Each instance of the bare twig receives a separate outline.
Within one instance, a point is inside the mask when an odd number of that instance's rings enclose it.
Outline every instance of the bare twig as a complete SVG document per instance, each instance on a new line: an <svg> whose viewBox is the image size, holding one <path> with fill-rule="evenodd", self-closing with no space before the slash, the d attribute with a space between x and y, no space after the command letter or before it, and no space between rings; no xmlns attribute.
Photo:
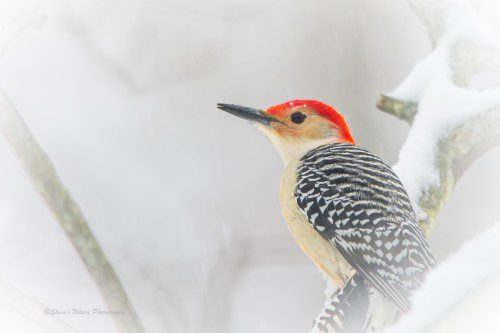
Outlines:
<svg viewBox="0 0 500 333"><path fill-rule="evenodd" d="M51 161L39 145L5 94L0 89L0 128L20 160L34 187L43 199L58 221L70 239L89 272L97 285L109 310L122 311L126 314L112 316L120 332L144 332L143 327L118 277L92 233L81 210L61 181Z"/></svg>
<svg viewBox="0 0 500 333"><path fill-rule="evenodd" d="M381 110L407 122L411 125L417 112L418 105L413 102L407 102L394 99L382 94L379 99L377 103L377 107Z"/></svg>

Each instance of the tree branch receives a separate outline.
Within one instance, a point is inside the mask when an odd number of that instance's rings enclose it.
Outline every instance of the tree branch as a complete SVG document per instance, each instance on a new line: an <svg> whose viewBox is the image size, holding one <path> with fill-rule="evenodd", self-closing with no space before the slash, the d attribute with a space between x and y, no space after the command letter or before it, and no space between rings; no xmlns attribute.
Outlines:
<svg viewBox="0 0 500 333"><path fill-rule="evenodd" d="M126 314L112 316L120 332L136 333L145 331L119 279L91 231L81 210L61 181L51 161L39 145L16 110L1 89L0 91L0 129L8 140L28 175L35 189L43 199L62 227L73 244L79 255L98 287L103 298L109 310L121 310Z"/></svg>
<svg viewBox="0 0 500 333"><path fill-rule="evenodd" d="M413 102L407 102L394 99L383 94L382 93L379 99L376 104L379 109L400 119L405 121L411 125L417 112L418 105Z"/></svg>
<svg viewBox="0 0 500 333"><path fill-rule="evenodd" d="M423 210L427 216L419 221L424 232L428 237L434 226L438 215L448 198L458 180L469 166L484 153L500 142L500 106L467 119L442 134L437 143L434 168L439 172L439 181L426 188L422 188L418 203L419 208ZM384 100L385 111L401 119L400 114L410 114L417 115L418 104L411 102L401 101L381 94L380 100ZM377 104L380 110L382 108Z"/></svg>
<svg viewBox="0 0 500 333"><path fill-rule="evenodd" d="M436 121L432 112L418 113L418 102L431 95L430 101L436 102L437 96L442 100L432 106L432 111L439 112L443 105L453 105L453 103L440 103L457 96L439 95L435 90L439 83L448 82L450 87L461 87L461 99L480 94L474 91L466 91L471 76L481 71L500 71L500 62L497 57L500 53L500 39L493 30L482 19L470 2L466 1L453 2L441 0L407 0L415 13L426 28L434 50L431 54L417 64L393 93L396 98L381 94L377 104L379 109L409 123L412 127L407 142L412 141L411 149L422 143L416 135L421 135L424 126ZM422 228L427 237L433 229L439 214L458 180L468 167L484 153L500 142L500 104L490 109L479 109L474 115L465 117L466 111L457 118L450 117L448 123L440 123L439 132L434 132L436 141L431 142L433 157L423 170L435 170L437 174L436 180L426 184L412 168L415 163L427 162L427 157L422 151L418 152L419 156L410 156L406 154L403 166L410 176L415 175L412 199L424 216L418 216ZM412 126L418 120L419 126ZM430 174L427 180L434 178ZM426 161L418 161L420 157Z"/></svg>

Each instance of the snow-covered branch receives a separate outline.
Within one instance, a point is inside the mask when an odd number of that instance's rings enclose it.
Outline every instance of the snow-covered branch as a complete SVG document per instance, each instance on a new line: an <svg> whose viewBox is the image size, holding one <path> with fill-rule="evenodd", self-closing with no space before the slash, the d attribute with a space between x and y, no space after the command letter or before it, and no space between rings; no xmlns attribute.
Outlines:
<svg viewBox="0 0 500 333"><path fill-rule="evenodd" d="M439 71L449 72L455 84L467 87L470 77L477 73L486 70L500 72L500 40L495 32L481 16L474 6L474 1L466 0L408 0L411 7L427 30L434 52L418 64L403 83L397 88L399 97L405 88L409 88L409 92L416 93L422 92L422 88L425 88L426 79L432 78L435 74L440 75ZM419 87L418 80L425 84ZM443 63L435 64L436 60ZM432 72L438 70L437 74ZM436 66L432 65L433 61Z"/></svg>
<svg viewBox="0 0 500 333"><path fill-rule="evenodd" d="M500 291L500 261L492 259L492 254L500 252L500 222L489 229L463 245L459 251L455 253L447 260L439 265L428 277L425 285L413 297L414 308L412 312L391 328L390 333L430 332L432 328L432 332L484 332L497 331L500 324L498 295Z"/></svg>
<svg viewBox="0 0 500 333"><path fill-rule="evenodd" d="M379 109L409 123L411 127L407 139L401 149L398 163L393 167L404 184L413 203L423 230L428 236L436 222L437 217L446 202L458 179L479 156L500 142L500 88L479 91L470 87L470 78L481 71L500 72L500 39L481 17L472 3L467 0L407 0L413 10L427 29L434 51L416 64L413 69L397 88L391 92L381 95L377 105ZM443 273L435 272L429 283L439 283L444 286L450 281L437 277ZM460 266L455 262L456 276L460 276ZM430 296L432 292L422 291L421 295ZM397 332L410 332L410 330L402 329ZM441 282L431 282L437 278ZM431 285L425 288L434 290ZM406 328L413 326L409 323Z"/></svg>
<svg viewBox="0 0 500 333"><path fill-rule="evenodd" d="M395 168L405 184L411 197L420 213L419 220L424 231L428 236L435 223L438 215L459 178L466 170L469 165L485 152L500 142L500 106L486 109L453 124L444 123L437 127L434 134L429 123L436 125L438 121L433 117L423 120L417 115L418 124L411 130L407 141L401 150L400 159ZM395 106L390 113L404 120L409 119L399 116L403 114L411 114L417 107L413 102L404 102L382 95L381 99L385 106ZM437 135L431 140L433 134Z"/></svg>
<svg viewBox="0 0 500 333"><path fill-rule="evenodd" d="M428 236L439 213L457 181L471 163L483 153L500 142L500 88L477 91L468 86L471 76L485 70L496 72L500 70L498 60L500 56L500 39L481 17L471 2L464 0L409 0L410 5L427 29L434 48L433 52L418 63L398 87L391 92L381 96L377 105L382 110L408 122L412 126L407 139L401 150L399 160L394 168L404 183L417 211L423 229Z"/></svg>

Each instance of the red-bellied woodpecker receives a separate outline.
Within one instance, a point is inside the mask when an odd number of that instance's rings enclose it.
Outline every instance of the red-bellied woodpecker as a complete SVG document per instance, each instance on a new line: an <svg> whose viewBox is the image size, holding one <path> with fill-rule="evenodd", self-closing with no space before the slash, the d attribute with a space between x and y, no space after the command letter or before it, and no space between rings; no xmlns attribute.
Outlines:
<svg viewBox="0 0 500 333"><path fill-rule="evenodd" d="M396 311L408 312L410 308L410 294L422 284L425 275L435 264L432 254L419 226L406 191L397 176L381 159L355 144L344 118L333 108L321 102L310 100L296 100L260 110L229 104L217 104L220 109L253 122L269 137L280 153L285 165L280 194L282 211L291 233L300 247L326 276L339 286L339 291L315 323L327 331L338 331L349 325L348 321L356 311L368 317L368 300L359 304L360 309L350 309L351 313L347 314L347 305L353 305L354 298L368 299L372 293L377 293L390 301ZM376 325L368 319L363 319L360 328L366 330Z"/></svg>

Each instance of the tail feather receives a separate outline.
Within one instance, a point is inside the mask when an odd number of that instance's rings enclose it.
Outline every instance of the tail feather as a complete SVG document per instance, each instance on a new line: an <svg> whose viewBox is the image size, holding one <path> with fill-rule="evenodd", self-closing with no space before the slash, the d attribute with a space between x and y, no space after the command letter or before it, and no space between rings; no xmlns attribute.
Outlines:
<svg viewBox="0 0 500 333"><path fill-rule="evenodd" d="M362 276L356 273L349 279L344 287L330 298L330 302L325 304L324 308L314 322L313 333L329 333L333 332L352 333L359 333L364 331L369 305L370 288L365 282Z"/></svg>
<svg viewBox="0 0 500 333"><path fill-rule="evenodd" d="M394 324L403 313L401 309L397 306L389 299L383 296L379 291L372 287L370 290L369 302L368 300L369 306L367 312L366 320L365 325L364 332L378 332L386 330L389 327Z"/></svg>

